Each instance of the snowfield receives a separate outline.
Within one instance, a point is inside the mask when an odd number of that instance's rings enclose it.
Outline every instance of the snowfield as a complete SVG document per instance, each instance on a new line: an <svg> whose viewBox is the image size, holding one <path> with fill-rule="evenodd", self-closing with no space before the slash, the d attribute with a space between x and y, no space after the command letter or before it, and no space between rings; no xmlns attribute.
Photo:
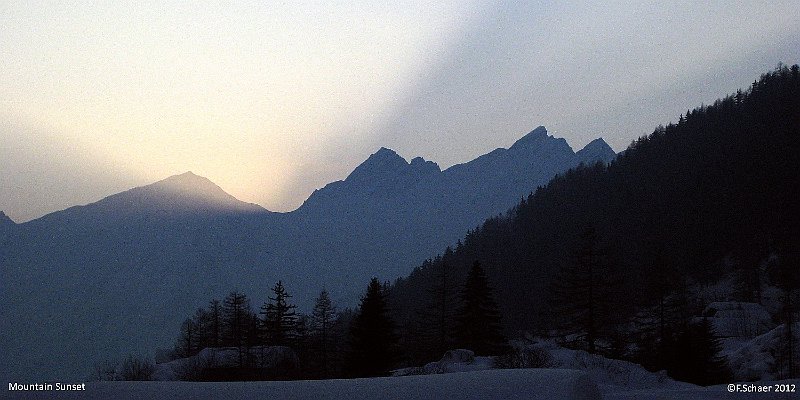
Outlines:
<svg viewBox="0 0 800 400"><path fill-rule="evenodd" d="M558 399L597 400L602 398L598 388L584 372L559 369L529 369L525 370L493 370L447 374L361 379L314 381L211 382L88 382L85 392L4 392L13 399L140 399L144 400L163 399L273 399L354 400L397 399L407 400L448 399L480 400L485 399L554 400Z"/></svg>

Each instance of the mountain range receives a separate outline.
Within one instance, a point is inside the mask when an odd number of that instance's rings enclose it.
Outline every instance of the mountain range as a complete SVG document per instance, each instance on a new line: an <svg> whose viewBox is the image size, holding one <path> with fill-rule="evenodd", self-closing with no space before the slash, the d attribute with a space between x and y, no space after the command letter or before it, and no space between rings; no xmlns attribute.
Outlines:
<svg viewBox="0 0 800 400"><path fill-rule="evenodd" d="M0 212L0 298L5 306L0 309L0 327L5 337L0 347L0 374L11 381L85 379L95 364L109 358L170 346L182 319L211 298L221 298L234 288L250 295L256 308L267 299L269 288L281 279L302 310L307 310L320 290L326 287L341 307L353 306L372 275L384 280L400 277L486 219L504 212L554 176L580 164L607 163L617 155L601 138L575 153L564 139L550 137L544 127L538 127L506 149L497 149L468 162L442 170L436 163L417 157L409 162L393 151L382 147L345 178L317 190L295 211L280 214L236 199L211 181L189 172L104 198L91 204L69 208L19 225Z"/></svg>

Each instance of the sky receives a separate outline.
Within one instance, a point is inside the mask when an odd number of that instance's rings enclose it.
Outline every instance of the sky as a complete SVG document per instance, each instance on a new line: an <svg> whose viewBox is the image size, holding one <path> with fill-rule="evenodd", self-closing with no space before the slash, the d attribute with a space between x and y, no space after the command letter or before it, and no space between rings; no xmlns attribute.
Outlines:
<svg viewBox="0 0 800 400"><path fill-rule="evenodd" d="M236 197L274 211L293 211L317 188L342 178L381 146L391 148L409 160L419 155L445 168L510 144L541 124L553 135L566 138L575 150L601 136L617 151L661 124L676 120L681 113L745 87L779 63L800 63L800 9L794 1L623 2L473 1L251 1L32 2L8 0L0 2L0 210L21 223L54 211L99 200L108 195L188 171L205 176Z"/></svg>

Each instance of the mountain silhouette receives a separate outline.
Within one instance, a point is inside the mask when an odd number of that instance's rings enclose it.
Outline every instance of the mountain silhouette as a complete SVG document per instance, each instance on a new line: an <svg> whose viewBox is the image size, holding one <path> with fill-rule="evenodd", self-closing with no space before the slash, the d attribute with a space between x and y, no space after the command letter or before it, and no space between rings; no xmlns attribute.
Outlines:
<svg viewBox="0 0 800 400"><path fill-rule="evenodd" d="M611 161L614 152L602 151L602 142L576 154L563 139L550 137L544 127L538 127L507 149L498 149L469 162L441 170L437 164L418 157L409 162L390 149L380 148L344 179L317 190L295 211L277 214L234 198L208 179L189 172L116 194L89 205L73 207L9 228L0 244L4 306L0 312L0 328L7 338L1 346L0 372L11 381L27 379L60 379L85 377L94 364L118 355L169 347L182 319L211 298L221 298L234 288L250 294L257 305L266 300L268 288L281 279L301 308L308 308L319 290L326 287L340 306L355 305L364 282L374 275L386 280L399 277L491 216L502 213L557 174L584 162ZM43 314L44 318L18 318Z"/></svg>
<svg viewBox="0 0 800 400"><path fill-rule="evenodd" d="M173 218L181 215L190 216L269 212L260 206L240 201L224 191L210 180L190 172L178 174L149 185L135 188L110 196L89 205L71 207L63 211L52 213L30 222L30 224L40 226L63 224L72 224L93 226L100 225L106 226L120 223L128 219Z"/></svg>
<svg viewBox="0 0 800 400"><path fill-rule="evenodd" d="M577 152L576 155L580 161L587 165L597 161L598 160L606 160L613 159L616 155L612 148L601 138L597 138L589 143L582 149Z"/></svg>

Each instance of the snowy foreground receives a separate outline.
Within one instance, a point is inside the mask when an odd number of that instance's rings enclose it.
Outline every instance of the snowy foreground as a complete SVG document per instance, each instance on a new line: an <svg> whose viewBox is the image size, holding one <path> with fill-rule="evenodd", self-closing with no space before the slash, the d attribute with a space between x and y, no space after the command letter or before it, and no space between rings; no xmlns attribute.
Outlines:
<svg viewBox="0 0 800 400"><path fill-rule="evenodd" d="M368 400L381 399L421 400L426 399L520 399L551 400L560 399L593 400L602 398L598 388L585 373L573 370L556 369L494 370L447 374L361 379L315 381L212 382L97 382L87 383L86 392L6 392L11 398L104 399L254 399Z"/></svg>
<svg viewBox="0 0 800 400"><path fill-rule="evenodd" d="M725 385L703 388L695 386L687 387L679 385L655 389L625 390L604 385L599 389L586 372L564 369L519 369L515 370L491 370L429 375L364 379L313 381L212 382L89 382L83 392L0 392L0 398L23 399L166 399L273 399L290 400L294 399L329 400L339 399L352 400L392 399L411 400L434 399L531 399L535 400L654 399L797 399L797 393L729 393ZM800 385L800 381L781 382Z"/></svg>
<svg viewBox="0 0 800 400"><path fill-rule="evenodd" d="M193 382L175 381L178 372L185 370L186 365L204 365L192 359L181 359L157 365L153 378L165 381L137 382L112 381L108 382L87 382L85 392L28 392L0 390L0 398L23 399L235 399L327 400L395 399L404 400L429 399L545 399L549 400L570 399L578 400L589 399L675 399L799 399L798 393L775 393L775 382L754 382L736 392L729 392L727 385L703 387L671 379L664 371L650 372L640 365L626 361L610 359L583 351L563 348L552 342L543 341L528 347L536 347L550 356L543 369L493 369L496 361L491 357L478 357L468 350L450 350L438 361L419 367L403 368L393 372L397 376L384 378L307 381L211 382ZM773 347L776 328L743 345L731 346L729 358L736 367L734 371L740 381L747 381L752 373L763 377L763 363L770 361L766 356ZM207 349L200 353L211 357L219 366L233 361L233 353L225 349ZM264 353L264 363L275 361L286 355L275 349ZM794 390L800 390L800 380L779 382L784 385L794 385ZM766 393L753 392L750 385L772 389Z"/></svg>

